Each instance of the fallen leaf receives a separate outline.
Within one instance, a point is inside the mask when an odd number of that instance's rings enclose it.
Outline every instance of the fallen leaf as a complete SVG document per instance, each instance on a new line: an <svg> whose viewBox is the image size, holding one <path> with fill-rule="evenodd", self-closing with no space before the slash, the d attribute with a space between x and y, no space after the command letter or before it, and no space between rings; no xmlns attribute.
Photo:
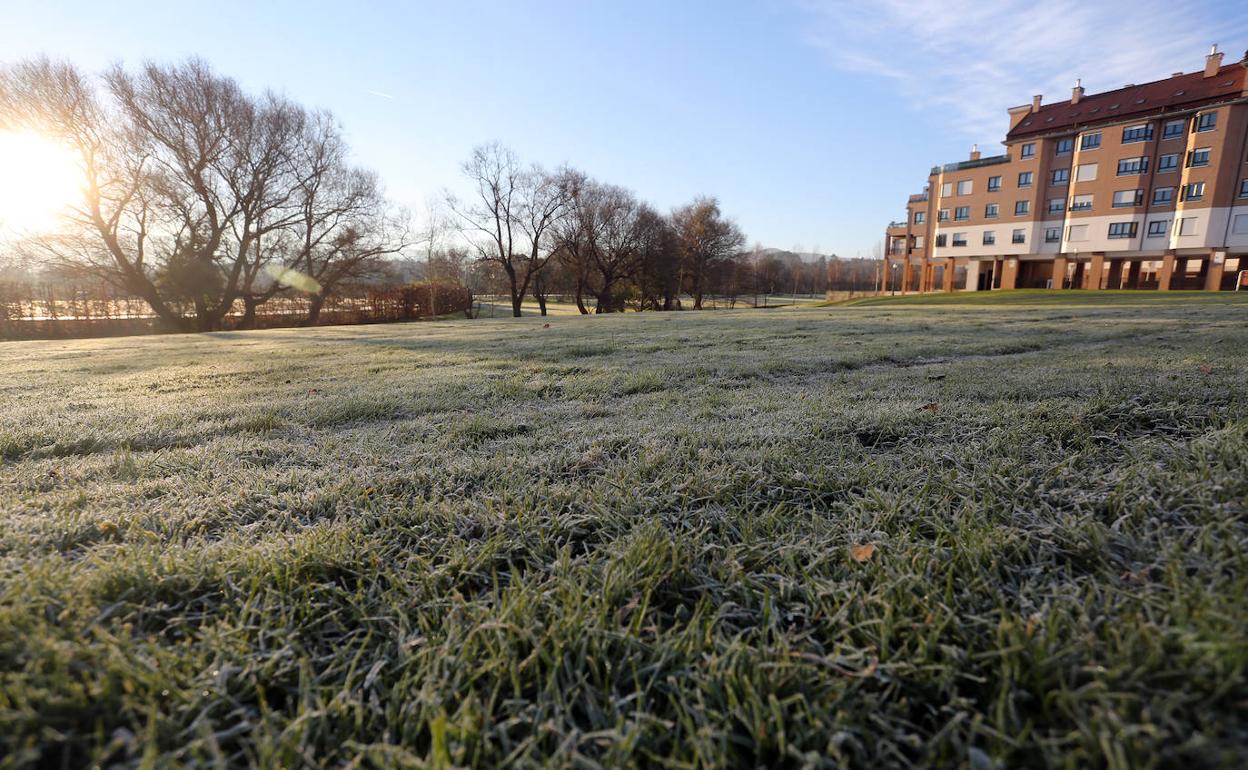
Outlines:
<svg viewBox="0 0 1248 770"><path fill-rule="evenodd" d="M549 323L545 323L542 328L550 328L550 324Z"/></svg>
<svg viewBox="0 0 1248 770"><path fill-rule="evenodd" d="M1213 371L1213 366L1208 364L1202 364L1198 367L1202 373L1208 374Z"/></svg>
<svg viewBox="0 0 1248 770"><path fill-rule="evenodd" d="M921 410L925 410L934 413L940 411L940 404L937 402L932 402L924 405L920 407Z"/></svg>
<svg viewBox="0 0 1248 770"><path fill-rule="evenodd" d="M876 550L876 546L872 542L867 544L851 546L850 550L851 556L856 562L861 563L866 561L872 557Z"/></svg>
<svg viewBox="0 0 1248 770"><path fill-rule="evenodd" d="M1031 639L1034 635L1037 628L1041 620L1041 617L1039 613L1033 613L1028 619L1025 630L1025 634L1028 639Z"/></svg>

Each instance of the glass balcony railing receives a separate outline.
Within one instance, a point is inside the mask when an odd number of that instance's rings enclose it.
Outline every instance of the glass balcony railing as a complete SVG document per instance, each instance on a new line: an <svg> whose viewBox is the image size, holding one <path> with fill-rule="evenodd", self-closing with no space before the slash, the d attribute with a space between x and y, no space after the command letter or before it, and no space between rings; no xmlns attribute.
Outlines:
<svg viewBox="0 0 1248 770"><path fill-rule="evenodd" d="M942 172L949 172L958 171L1006 163L1010 162L1012 156L1008 155L994 156L988 157L977 160L971 160L954 163L946 164L942 166L934 166L930 173L934 175Z"/></svg>

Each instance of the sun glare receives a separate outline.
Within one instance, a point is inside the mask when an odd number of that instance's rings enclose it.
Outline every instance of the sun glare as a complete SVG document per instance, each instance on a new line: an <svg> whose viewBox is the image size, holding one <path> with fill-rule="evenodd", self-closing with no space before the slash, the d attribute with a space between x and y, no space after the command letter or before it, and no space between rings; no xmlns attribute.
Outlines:
<svg viewBox="0 0 1248 770"><path fill-rule="evenodd" d="M52 229L67 206L75 202L80 193L81 175L70 152L51 141L36 134L5 132L0 131L0 234L28 235Z"/></svg>

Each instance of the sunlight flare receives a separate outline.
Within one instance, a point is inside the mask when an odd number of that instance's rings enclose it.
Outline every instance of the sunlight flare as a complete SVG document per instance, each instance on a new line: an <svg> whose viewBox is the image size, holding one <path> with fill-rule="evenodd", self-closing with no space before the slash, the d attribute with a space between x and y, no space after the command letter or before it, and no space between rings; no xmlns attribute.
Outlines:
<svg viewBox="0 0 1248 770"><path fill-rule="evenodd" d="M54 229L64 211L80 196L82 175L70 152L52 141L37 134L0 131L0 234L31 234Z"/></svg>

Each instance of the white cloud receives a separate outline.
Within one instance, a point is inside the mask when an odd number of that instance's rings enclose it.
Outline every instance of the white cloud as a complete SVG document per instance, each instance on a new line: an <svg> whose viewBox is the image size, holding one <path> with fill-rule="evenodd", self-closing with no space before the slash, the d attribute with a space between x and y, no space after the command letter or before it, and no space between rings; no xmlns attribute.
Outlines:
<svg viewBox="0 0 1248 770"><path fill-rule="evenodd" d="M898 96L916 110L939 110L946 113L949 129L986 145L999 142L1005 134L1008 107L1029 103L1033 94L1044 94L1046 103L1068 99L1076 77L1092 93L1163 78L1174 72L1199 70L1211 42L1222 42L1228 63L1241 57L1241 46L1248 42L1248 15L1184 0L1135 0L1128 3L1076 0L798 0L813 18L807 41L827 53L834 65L847 71L873 75L894 82Z"/></svg>

